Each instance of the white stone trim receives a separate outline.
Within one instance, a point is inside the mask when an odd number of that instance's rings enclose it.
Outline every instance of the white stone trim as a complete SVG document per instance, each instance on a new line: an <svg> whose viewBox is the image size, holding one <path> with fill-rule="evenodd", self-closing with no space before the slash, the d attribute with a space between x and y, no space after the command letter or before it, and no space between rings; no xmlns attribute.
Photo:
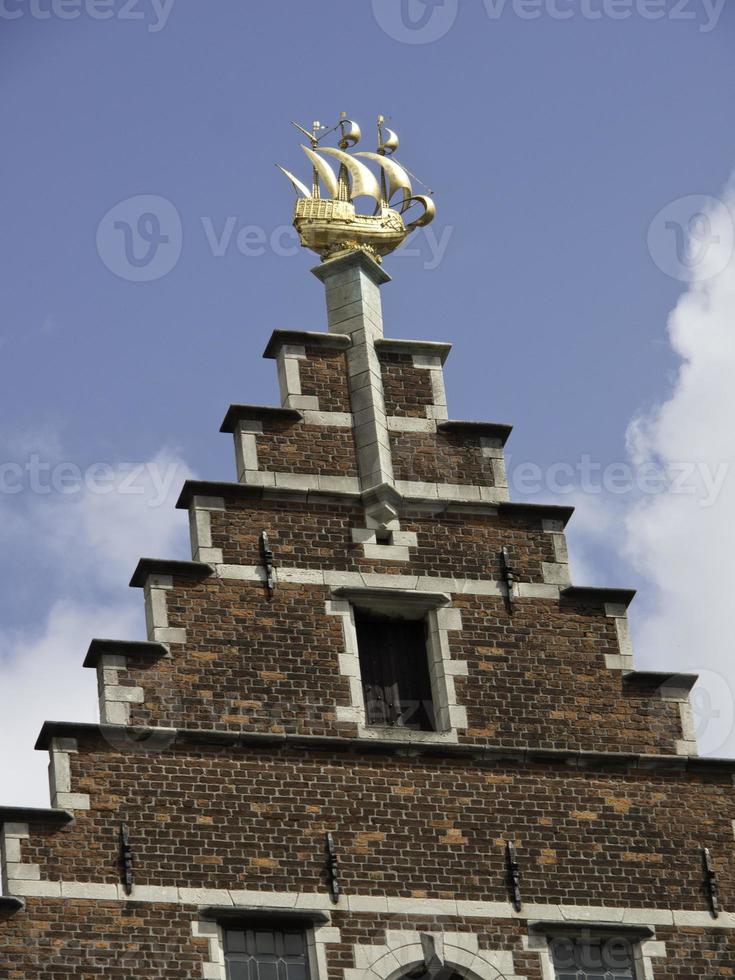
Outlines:
<svg viewBox="0 0 735 980"><path fill-rule="evenodd" d="M354 423L353 417L352 413L342 412L329 412L305 410L303 413L303 419L304 425L311 426L346 428L352 428Z"/></svg>
<svg viewBox="0 0 735 980"><path fill-rule="evenodd" d="M408 432L437 433L437 420L413 417L393 416L389 416L387 419L388 430L392 432Z"/></svg>
<svg viewBox="0 0 735 980"><path fill-rule="evenodd" d="M682 731L682 738L676 741L676 753L681 755L692 756L700 755L696 731L696 725L688 689L684 690L676 684L675 677L667 684L662 684L658 690L659 697L664 701L678 704Z"/></svg>
<svg viewBox="0 0 735 980"><path fill-rule="evenodd" d="M208 942L208 958L202 965L202 974L203 980L226 980L226 968L224 952L224 939L223 930L219 923L209 920L194 920L191 925L193 938L206 938Z"/></svg>
<svg viewBox="0 0 735 980"><path fill-rule="evenodd" d="M278 351L277 360L277 370L282 407L299 410L319 411L319 403L317 396L304 396L302 393L300 373L300 361L306 359L305 346L299 345L283 344Z"/></svg>
<svg viewBox="0 0 735 980"><path fill-rule="evenodd" d="M173 578L169 575L150 574L146 580L144 589L145 613L148 640L168 644L174 643L179 644L186 644L186 630L182 628L170 628L167 610L167 594L173 587Z"/></svg>
<svg viewBox="0 0 735 980"><path fill-rule="evenodd" d="M90 810L90 798L88 794L72 793L71 762L71 755L78 753L78 744L76 739L66 738L55 738L51 740L48 771L51 804L54 809L81 810Z"/></svg>
<svg viewBox="0 0 735 980"><path fill-rule="evenodd" d="M207 563L215 564L223 562L222 549L212 547L211 516L212 511L225 512L225 498L198 496L194 496L189 509L189 520L192 560Z"/></svg>
<svg viewBox="0 0 735 980"><path fill-rule="evenodd" d="M555 562L542 562L542 574L544 582L564 586L572 584L566 538L564 531L564 525L562 521L545 519L541 522L543 531L551 536L554 553Z"/></svg>
<svg viewBox="0 0 735 980"><path fill-rule="evenodd" d="M248 482L245 478L246 474L259 469L256 435L263 433L263 426L261 422L250 420L239 420L234 431L235 454L238 478L241 482Z"/></svg>
<svg viewBox="0 0 735 980"><path fill-rule="evenodd" d="M344 980L390 980L423 963L424 955L421 943L421 933L408 929L386 929L384 944L353 944L353 960L355 967L344 969ZM472 932L425 930L433 938L436 951L443 962L458 968L459 972L479 980L525 980L516 974L512 951L480 950L477 936Z"/></svg>
<svg viewBox="0 0 735 980"><path fill-rule="evenodd" d="M446 394L444 381L442 357L428 354L412 354L413 368L428 370L432 387L432 395L433 401L431 405L426 406L426 418L432 420L448 420L448 414Z"/></svg>
<svg viewBox="0 0 735 980"><path fill-rule="evenodd" d="M374 341L383 335L382 304L379 285L358 264L324 275L329 331L350 335L352 346L345 352L351 405L354 421L355 442L362 488L367 489L385 484L393 485L394 479L384 400L381 367Z"/></svg>
<svg viewBox="0 0 735 980"><path fill-rule="evenodd" d="M468 674L467 661L452 660L448 633L462 628L461 611L447 606L427 611L428 629L427 654L434 709L439 731L430 732L394 727L389 728L390 738L415 743L457 744L460 730L468 727L466 708L457 702L454 678ZM386 735L386 728L367 726L353 604L346 600L333 599L326 602L325 611L327 615L339 616L342 620L344 649L339 655L339 673L348 679L350 694L350 706L336 706L335 715L338 721L355 723L359 737L367 739L383 739Z"/></svg>
<svg viewBox="0 0 735 980"><path fill-rule="evenodd" d="M508 593L505 584L493 579L468 579L366 572L307 569L281 566L275 570L276 582L337 587L401 589L428 592L505 597ZM225 580L249 581L260 583L265 582L265 571L259 566L225 564L215 566L215 577ZM514 591L516 599L540 599L559 600L561 590L559 586L541 583L516 583Z"/></svg>
<svg viewBox="0 0 735 980"><path fill-rule="evenodd" d="M723 911L715 920L709 911L660 908L584 906L525 903L521 912L515 912L509 902L504 902L363 895L342 895L335 905L326 893L251 890L243 889L205 889L177 886L134 886L130 896L126 895L123 885L65 881L63 887L67 896L93 900L99 899L146 903L157 902L179 905L217 905L248 909L270 908L299 909L327 912L335 911L398 915L469 917L490 920L546 921L563 922L614 922L653 928L657 926L698 928L716 930L735 930L735 913ZM61 882L22 881L14 894L20 897L63 897ZM28 833L18 834L16 829L26 825L6 824L4 828L16 828L15 836L27 837Z"/></svg>
<svg viewBox="0 0 735 980"><path fill-rule="evenodd" d="M417 533L400 531L400 522L396 519L384 524L367 515L367 528L351 528L351 535L353 543L362 544L364 557L375 560L382 560L407 562L411 559L410 549L418 546ZM378 533L382 533L382 539L378 540Z"/></svg>
<svg viewBox="0 0 735 980"><path fill-rule="evenodd" d="M127 657L116 655L106 654L101 656L97 669L98 692L100 721L104 724L130 725L130 705L134 703L144 703L145 695L143 688L139 686L121 686L119 682L119 671L127 669Z"/></svg>
<svg viewBox="0 0 735 980"><path fill-rule="evenodd" d="M491 460L494 485L499 488L508 488L508 483L505 463L504 448L502 440L496 437L481 437L480 441L481 453L482 456Z"/></svg>
<svg viewBox="0 0 735 980"><path fill-rule="evenodd" d="M418 502L432 504L445 502L488 503L500 503L509 501L508 487L500 486L491 487L465 484L444 484L414 481L394 481L395 489L410 503ZM245 469L238 459L238 481L247 485L301 490L305 492L317 490L345 493L358 493L363 489L360 478L352 477L328 476L316 474L301 474L259 470L256 465ZM257 463L257 454L251 461Z"/></svg>
<svg viewBox="0 0 735 980"><path fill-rule="evenodd" d="M438 501L467 502L485 502L494 503L507 502L509 498L508 488L501 486L490 487L477 485L433 483L417 481L395 481L395 488L401 495L410 500L418 499L432 503Z"/></svg>
<svg viewBox="0 0 735 980"><path fill-rule="evenodd" d="M2 828L2 834L0 838L0 894L15 896L18 881L30 881L40 879L40 866L32 863L25 864L22 862L21 841L30 839L30 829L28 824L18 823L5 823Z"/></svg>
<svg viewBox="0 0 735 980"><path fill-rule="evenodd" d="M605 655L607 669L629 671L634 670L634 663L633 652L626 606L621 604L606 603L604 608L606 616L614 619L620 653L616 655Z"/></svg>
<svg viewBox="0 0 735 980"><path fill-rule="evenodd" d="M360 480L355 477L344 477L313 474L281 473L282 472L248 470L241 472L239 478L241 483L252 486L273 487L296 490L307 492L318 490L327 492L356 494L360 492Z"/></svg>

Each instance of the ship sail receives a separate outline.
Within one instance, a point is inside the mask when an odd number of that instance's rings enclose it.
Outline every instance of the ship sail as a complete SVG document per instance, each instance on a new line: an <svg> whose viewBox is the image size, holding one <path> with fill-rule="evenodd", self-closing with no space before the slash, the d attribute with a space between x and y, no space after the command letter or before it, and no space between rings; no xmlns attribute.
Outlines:
<svg viewBox="0 0 735 980"><path fill-rule="evenodd" d="M356 156L364 157L378 164L389 178L388 203L399 190L403 191L403 198L401 210L405 210L413 192L409 175L397 162L380 154L369 152L359 152Z"/></svg>
<svg viewBox="0 0 735 980"><path fill-rule="evenodd" d="M340 121L341 133L341 141L346 145L353 146L360 142L362 136L360 127L358 123L345 117Z"/></svg>
<svg viewBox="0 0 735 980"><path fill-rule="evenodd" d="M312 198L312 193L298 178L289 171L280 165L277 164L278 169L288 178L298 193L299 193L305 198Z"/></svg>
<svg viewBox="0 0 735 980"><path fill-rule="evenodd" d="M392 130L386 127L382 130L383 136L380 149L387 154L392 154L397 150L400 142L398 135Z"/></svg>
<svg viewBox="0 0 735 980"><path fill-rule="evenodd" d="M319 148L320 153L328 154L338 160L347 170L351 178L351 185L350 196L351 200L361 196L370 196L377 202L381 201L382 195L377 179L371 171L354 157L343 151L328 147ZM326 161L320 161L326 166ZM337 192L332 196L337 197Z"/></svg>
<svg viewBox="0 0 735 980"><path fill-rule="evenodd" d="M302 149L312 163L324 185L330 198L337 199L339 194L337 177L327 161L306 146L302 145Z"/></svg>

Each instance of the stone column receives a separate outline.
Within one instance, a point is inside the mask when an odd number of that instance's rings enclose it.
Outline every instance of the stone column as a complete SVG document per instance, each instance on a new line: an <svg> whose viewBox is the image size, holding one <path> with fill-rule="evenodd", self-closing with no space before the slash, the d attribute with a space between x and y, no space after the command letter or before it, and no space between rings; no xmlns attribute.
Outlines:
<svg viewBox="0 0 735 980"><path fill-rule="evenodd" d="M373 509L377 519L382 522L391 518L387 503L379 504L377 498L384 500L395 488L380 365L374 342L383 337L383 326L380 286L391 279L377 263L362 252L352 252L344 256L325 262L312 271L325 284L329 332L350 335L352 343L346 354L351 405L354 418L354 430L362 492L370 498L377 496Z"/></svg>

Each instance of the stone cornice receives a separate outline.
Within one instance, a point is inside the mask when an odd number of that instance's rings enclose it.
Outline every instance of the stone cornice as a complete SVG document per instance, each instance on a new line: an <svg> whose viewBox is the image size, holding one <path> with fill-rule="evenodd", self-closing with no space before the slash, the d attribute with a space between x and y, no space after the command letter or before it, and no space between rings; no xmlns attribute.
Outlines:
<svg viewBox="0 0 735 980"><path fill-rule="evenodd" d="M186 481L176 505L180 509L189 509L194 496L222 497L226 499L294 499L323 498L343 499L347 502L360 501L364 495L356 492L311 489L307 491L289 487L268 487L221 481ZM556 520L566 525L574 513L574 508L560 505L505 501L495 502L441 500L442 509L447 512L466 513L486 512L490 516L497 514L539 520ZM412 509L416 502L404 497L403 501L408 509ZM433 514L437 502L433 500L432 509ZM397 499L401 499L396 490Z"/></svg>
<svg viewBox="0 0 735 980"><path fill-rule="evenodd" d="M437 432L457 432L462 434L499 439L504 447L512 432L513 426L509 424L477 421L448 420L437 422Z"/></svg>
<svg viewBox="0 0 735 980"><path fill-rule="evenodd" d="M92 639L83 666L87 668L96 668L103 656L143 657L147 659L154 660L167 656L169 652L167 647L162 643L147 641L129 641L105 639Z"/></svg>
<svg viewBox="0 0 735 980"><path fill-rule="evenodd" d="M712 772L735 773L735 759L707 758L696 756L645 754L538 748L528 746L508 747L474 745L466 743L428 743L382 739L364 739L339 736L319 736L137 726L133 727L48 721L43 726L35 745L36 750L47 750L54 738L74 738L78 740L93 738L111 739L116 745L122 735L128 739L131 747L139 740L149 751L159 739L162 748L190 745L213 745L247 750L260 748L277 749L284 748L372 755L379 754L453 758L475 762L510 764L521 766L562 764L566 769L585 771L596 768L623 770L658 771L676 775L688 772ZM51 813L60 811L37 811Z"/></svg>
<svg viewBox="0 0 735 980"><path fill-rule="evenodd" d="M190 561L169 560L149 558L141 558L129 583L132 588L143 588L150 575L162 575L200 579L207 578L213 575L215 571L213 566L205 563Z"/></svg>
<svg viewBox="0 0 735 980"><path fill-rule="evenodd" d="M299 410L269 406L262 406L233 404L229 408L220 428L221 433L234 433L239 421L244 420L264 421L271 420L293 422L303 421L303 415Z"/></svg>
<svg viewBox="0 0 735 980"><path fill-rule="evenodd" d="M0 896L0 912L4 911L15 912L19 911L25 908L25 903L23 899L9 896Z"/></svg>
<svg viewBox="0 0 735 980"><path fill-rule="evenodd" d="M414 354L421 354L439 357L444 364L452 348L452 343L402 339L382 338L375 341L375 346L378 352Z"/></svg>
<svg viewBox="0 0 735 980"><path fill-rule="evenodd" d="M348 335L333 333L327 333L308 331L282 330L274 330L262 356L267 359L276 359L281 348L285 345L309 346L330 350L344 351L350 347L352 342Z"/></svg>
<svg viewBox="0 0 735 980"><path fill-rule="evenodd" d="M593 604L609 604L620 605L628 607L636 595L636 590L598 587L569 586L562 589L560 594L562 598L574 601Z"/></svg>
<svg viewBox="0 0 735 980"><path fill-rule="evenodd" d="M229 499L245 499L260 500L264 499L281 500L291 500L296 499L307 500L313 498L322 502L326 499L339 499L347 502L360 501L362 496L359 492L311 489L307 491L295 488L281 487L270 487L230 482L187 481L184 485L176 505L178 509L188 509L195 497L219 497Z"/></svg>
<svg viewBox="0 0 735 980"><path fill-rule="evenodd" d="M64 825L74 820L74 816L70 811L63 809L49 809L14 807L0 807L0 825L9 823L20 824L45 824Z"/></svg>

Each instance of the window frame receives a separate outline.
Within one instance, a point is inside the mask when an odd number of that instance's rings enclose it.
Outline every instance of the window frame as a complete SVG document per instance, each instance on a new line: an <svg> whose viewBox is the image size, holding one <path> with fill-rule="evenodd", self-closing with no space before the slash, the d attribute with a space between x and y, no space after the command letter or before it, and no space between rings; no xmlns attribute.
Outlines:
<svg viewBox="0 0 735 980"><path fill-rule="evenodd" d="M259 927L302 932L304 939L308 980L326 980L322 964L324 957L323 940L319 938L319 931L331 925L331 915L318 910L298 910L266 907L252 908L229 906L211 906L201 910L198 918L192 925L193 936L210 939L210 967L218 967L221 980L228 980L229 975L226 946L226 931Z"/></svg>
<svg viewBox="0 0 735 980"><path fill-rule="evenodd" d="M571 922L562 923L554 922L531 923L530 932L543 934L546 939L549 958L554 980L558 980L559 974L554 959L552 947L554 940L567 939L578 941L588 941L595 944L617 939L627 941L630 947L633 980L641 980L646 975L641 965L643 961L642 943L654 937L654 931L646 926L635 926L618 923Z"/></svg>
<svg viewBox="0 0 735 980"><path fill-rule="evenodd" d="M337 720L356 722L359 737L376 740L407 741L457 744L460 729L467 729L466 708L457 703L454 677L467 675L467 661L452 659L449 640L449 632L462 629L460 610L453 607L449 594L405 589L340 587L332 590L332 598L326 605L326 613L342 617L346 651L340 655L340 672L349 679L351 703L350 707L336 706ZM426 647L436 730L425 730L396 726L379 726L368 724L364 699L355 621L355 614L360 612L404 619L425 619L427 624Z"/></svg>

